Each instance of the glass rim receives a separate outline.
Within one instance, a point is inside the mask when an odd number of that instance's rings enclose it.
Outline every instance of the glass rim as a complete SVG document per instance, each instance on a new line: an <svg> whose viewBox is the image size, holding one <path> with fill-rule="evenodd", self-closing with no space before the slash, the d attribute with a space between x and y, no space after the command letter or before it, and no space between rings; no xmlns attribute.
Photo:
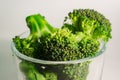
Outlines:
<svg viewBox="0 0 120 80"><path fill-rule="evenodd" d="M23 54L17 50L15 46L13 40L11 43L11 47L13 54L14 54L18 57L25 60L36 63L46 64L50 65L48 64L74 64L82 62L88 61L92 59L94 59L103 54L106 49L106 45L105 42L100 42L102 43L101 48L97 53L98 54L92 57L88 57L81 59L76 60L64 61L56 61L44 60L31 57L28 56ZM24 35L22 34L27 33L25 32L19 35Z"/></svg>

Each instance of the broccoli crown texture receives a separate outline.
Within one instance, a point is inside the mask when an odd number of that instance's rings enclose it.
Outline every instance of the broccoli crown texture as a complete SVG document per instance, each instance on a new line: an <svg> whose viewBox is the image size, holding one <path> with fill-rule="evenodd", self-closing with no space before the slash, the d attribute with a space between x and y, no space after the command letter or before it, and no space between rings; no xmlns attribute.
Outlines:
<svg viewBox="0 0 120 80"><path fill-rule="evenodd" d="M15 36L15 38L13 38L13 41L15 45L19 52L21 52L21 53L31 57L33 57L33 53L37 51L38 43L37 45L38 41L31 42L31 41L26 38L20 38L20 36Z"/></svg>
<svg viewBox="0 0 120 80"><path fill-rule="evenodd" d="M94 39L90 37L86 37L84 38L78 43L79 45L79 50L81 53L83 57L83 58L90 57L91 55L91 57L95 56L98 51L100 47L98 46L100 46L100 42L95 39Z"/></svg>
<svg viewBox="0 0 120 80"><path fill-rule="evenodd" d="M77 64L72 64L66 65L63 69L63 75L62 75L65 79L62 80L86 80L87 76L89 72L89 63L91 62L87 61L89 62L85 62ZM64 75L66 76L63 76Z"/></svg>
<svg viewBox="0 0 120 80"><path fill-rule="evenodd" d="M90 38L92 37L84 37L84 38L79 35L72 34L71 31L70 31L67 29L59 29L61 30L57 30L54 34L50 34L52 35L45 37L47 38L41 37L40 40L41 40L39 44L39 48L40 50L38 51L41 51L36 54L36 58L47 60L59 61L63 61L74 60L81 59L86 57L95 56L95 55L97 52L99 48L99 43L100 45L99 41L95 41L97 40ZM39 54L41 53L42 55ZM45 54L42 54L43 53Z"/></svg>
<svg viewBox="0 0 120 80"><path fill-rule="evenodd" d="M111 39L111 32L110 34L111 30L111 24L108 19L104 17L105 16L100 13L92 9L74 9L73 12L69 12L67 17L65 17L63 28L66 27L70 29L73 33L82 32L87 35L93 36L92 37L100 40L104 40L106 43L109 39L110 37Z"/></svg>
<svg viewBox="0 0 120 80"><path fill-rule="evenodd" d="M79 40L77 38L78 36L73 34L67 29L60 29L58 30L49 36L45 37L47 38L41 37L40 40L41 40L39 45L40 53L39 51L36 57L39 57L41 59L50 60L57 61L55 60L59 61L74 60L81 58L81 54L79 50L79 46L78 44ZM41 53L43 55L38 55Z"/></svg>

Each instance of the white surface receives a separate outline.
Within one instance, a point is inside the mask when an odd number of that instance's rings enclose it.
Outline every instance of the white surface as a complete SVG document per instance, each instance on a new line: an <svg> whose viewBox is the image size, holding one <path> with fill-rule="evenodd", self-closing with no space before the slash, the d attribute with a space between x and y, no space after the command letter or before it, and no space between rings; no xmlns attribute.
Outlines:
<svg viewBox="0 0 120 80"><path fill-rule="evenodd" d="M103 74L103 79L101 80L120 80L120 46L119 48L120 42L120 1L118 0L0 0L0 80L17 80L13 77L15 77L14 62L13 64L12 53L10 47L10 42L12 38L16 35L21 33L28 29L26 26L25 17L28 15L36 13L40 13L46 16L47 20L52 24L55 26L61 26L64 16L70 11L75 8L92 8L102 13L111 21L112 25L112 35L113 37L108 44L107 50L106 52L106 56Z"/></svg>

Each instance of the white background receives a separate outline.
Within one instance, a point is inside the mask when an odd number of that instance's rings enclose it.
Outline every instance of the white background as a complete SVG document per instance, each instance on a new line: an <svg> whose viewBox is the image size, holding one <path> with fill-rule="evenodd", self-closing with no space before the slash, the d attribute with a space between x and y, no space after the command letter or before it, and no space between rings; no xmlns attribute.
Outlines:
<svg viewBox="0 0 120 80"><path fill-rule="evenodd" d="M120 80L120 46L119 48L120 42L120 1L118 0L0 0L0 80L17 80L13 77L15 77L15 66L13 61L12 54L10 46L10 43L13 37L29 29L26 26L25 17L32 14L39 13L40 13L45 16L48 21L55 26L60 27L62 24L63 20L65 16L68 12L74 10L72 9L85 8L91 8L96 10L100 12L106 16L110 21L112 25L112 38L109 42L107 46L107 49L105 53L106 57L105 56L105 61L103 75L102 80Z"/></svg>

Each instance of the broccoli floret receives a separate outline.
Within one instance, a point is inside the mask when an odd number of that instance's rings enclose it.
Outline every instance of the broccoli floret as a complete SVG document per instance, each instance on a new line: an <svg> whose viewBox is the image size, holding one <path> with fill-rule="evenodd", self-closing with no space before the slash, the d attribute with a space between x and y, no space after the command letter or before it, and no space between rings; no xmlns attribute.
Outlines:
<svg viewBox="0 0 120 80"><path fill-rule="evenodd" d="M38 51L37 47L38 49L39 38L42 36L46 36L51 33L55 31L53 30L56 28L54 28L45 20L44 16L43 16L39 14L33 14L35 15L31 15L27 17L26 18L27 25L30 30L30 32L29 36L24 38L20 38L20 36L15 36L17 37L13 38L13 42L14 42L17 49L22 53L28 56L33 57L34 57L34 54L38 52Z"/></svg>
<svg viewBox="0 0 120 80"><path fill-rule="evenodd" d="M100 48L100 42L95 39L94 39L90 37L86 37L84 38L78 43L79 45L79 50L82 54L83 58L90 57L94 57L96 55Z"/></svg>
<svg viewBox="0 0 120 80"><path fill-rule="evenodd" d="M82 36L72 34L71 31L70 31L67 29L60 29L58 30L49 36L45 37L47 38L41 37L40 40L42 40L39 45L41 46L39 46L40 52L35 56L38 57L40 59L48 60L57 61L61 61L76 60L82 58L81 54L82 55L79 50L79 44L78 46L79 41L84 37L80 37ZM42 55L39 54L41 53Z"/></svg>
<svg viewBox="0 0 120 80"><path fill-rule="evenodd" d="M31 57L35 56L34 55L33 52L34 54L37 50L38 44L37 45L38 41L31 42L31 41L26 38L20 38L20 36L15 36L15 38L13 38L13 41L16 47L16 50L17 48L20 53L21 51L21 53Z"/></svg>
<svg viewBox="0 0 120 80"><path fill-rule="evenodd" d="M73 12L69 12L68 16L66 17L65 18L63 28L65 27L66 29L66 27L70 29L73 33L82 32L87 35L89 35L96 39L103 40L106 42L110 39L108 38L111 38L111 24L108 19L104 17L105 16L100 13L92 9L74 9Z"/></svg>

